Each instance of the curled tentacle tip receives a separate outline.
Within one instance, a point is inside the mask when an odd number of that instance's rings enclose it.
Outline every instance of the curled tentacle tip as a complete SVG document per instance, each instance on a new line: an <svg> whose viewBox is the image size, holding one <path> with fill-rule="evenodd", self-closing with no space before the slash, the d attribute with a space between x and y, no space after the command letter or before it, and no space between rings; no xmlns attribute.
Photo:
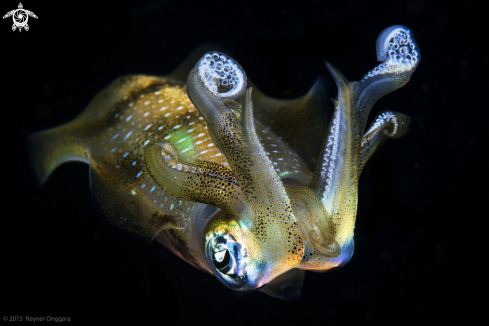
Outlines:
<svg viewBox="0 0 489 326"><path fill-rule="evenodd" d="M394 25L383 30L379 35L377 40L376 47L378 61L382 62L389 58L390 59L399 61L405 63L415 64L420 58L420 54L411 31L410 29L405 26L399 25Z"/></svg>
<svg viewBox="0 0 489 326"><path fill-rule="evenodd" d="M419 49L415 41L410 29L402 25L394 25L383 30L378 36L376 44L377 59L382 63L364 76L364 79L378 75L380 75L391 72L397 72L414 71L421 58Z"/></svg>
<svg viewBox="0 0 489 326"><path fill-rule="evenodd" d="M410 117L401 113L392 111L385 111L380 113L379 113L369 129L365 134L362 140L362 147L368 144L372 143L374 138L378 138L382 133L384 137L391 138L399 138L405 135L409 129Z"/></svg>
<svg viewBox="0 0 489 326"><path fill-rule="evenodd" d="M198 68L198 73L202 82L205 84L206 88L216 96L222 99L234 100L240 96L246 87L247 82L247 78L243 68L233 59L223 53L217 52L207 52L202 57L197 64Z"/></svg>

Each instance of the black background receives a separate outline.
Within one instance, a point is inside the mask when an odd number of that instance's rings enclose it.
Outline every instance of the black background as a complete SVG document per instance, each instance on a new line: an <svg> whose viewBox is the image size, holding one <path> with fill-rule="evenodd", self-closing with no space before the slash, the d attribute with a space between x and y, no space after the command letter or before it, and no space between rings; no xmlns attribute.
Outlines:
<svg viewBox="0 0 489 326"><path fill-rule="evenodd" d="M10 18L0 21L2 80L0 95L2 142L1 156L3 189L1 216L1 315L12 316L68 316L74 322L95 322L142 321L162 325L185 324L241 325L298 324L321 325L389 325L439 323L459 321L469 325L478 311L476 295L485 291L477 272L484 269L484 256L474 256L488 212L481 209L489 197L486 140L488 79L487 28L483 10L472 1L206 1L72 2L24 1L24 8L33 11L40 19L29 18L30 31L12 32ZM62 165L40 189L31 181L24 141L30 133L62 124L79 114L97 92L120 75L138 73L162 75L170 72L204 41L214 41L228 48L260 89L271 97L290 98L301 96L310 88L318 75L327 75L331 85L331 97L337 92L322 61L331 61L349 80L358 80L376 65L375 40L383 28L400 23L412 29L423 59L408 85L376 102L371 115L384 110L396 110L413 117L410 132L405 138L389 141L368 164L360 179L359 206L355 234L355 254L349 263L340 270L323 274L307 272L300 300L292 304L257 292L244 295L229 290L212 277L186 264L157 243L148 244L122 232L107 223L93 207L88 182L88 167L80 162ZM17 1L1 1L1 15L17 7Z"/></svg>

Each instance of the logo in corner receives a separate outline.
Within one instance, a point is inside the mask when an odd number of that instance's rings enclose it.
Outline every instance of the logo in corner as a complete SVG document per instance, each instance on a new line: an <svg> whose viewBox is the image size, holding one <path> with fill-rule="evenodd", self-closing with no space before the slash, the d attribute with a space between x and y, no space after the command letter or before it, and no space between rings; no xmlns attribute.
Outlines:
<svg viewBox="0 0 489 326"><path fill-rule="evenodd" d="M32 12L28 10L23 9L23 7L22 3L19 3L18 8L9 12L3 16L3 19L7 18L11 16L12 16L14 24L12 26L12 31L14 31L18 28L20 33L22 29L23 27L27 32L29 29L29 27L27 23L28 21L28 17L30 16L37 19L38 17Z"/></svg>

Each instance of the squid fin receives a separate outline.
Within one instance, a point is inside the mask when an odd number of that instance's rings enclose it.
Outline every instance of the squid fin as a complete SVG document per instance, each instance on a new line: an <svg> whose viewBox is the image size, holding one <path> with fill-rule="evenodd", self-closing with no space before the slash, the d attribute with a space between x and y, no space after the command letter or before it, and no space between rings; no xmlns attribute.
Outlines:
<svg viewBox="0 0 489 326"><path fill-rule="evenodd" d="M40 187L54 170L63 163L70 161L80 161L89 164L90 160L90 155L89 144L87 136L83 130L72 127L71 122L61 126L34 133L27 140L27 148L30 158L30 164L34 172L37 183Z"/></svg>

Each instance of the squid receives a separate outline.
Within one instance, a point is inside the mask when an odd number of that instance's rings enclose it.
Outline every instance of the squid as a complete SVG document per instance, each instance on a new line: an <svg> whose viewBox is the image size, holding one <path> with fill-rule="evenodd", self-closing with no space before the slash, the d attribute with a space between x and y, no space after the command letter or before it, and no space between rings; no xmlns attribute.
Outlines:
<svg viewBox="0 0 489 326"><path fill-rule="evenodd" d="M319 78L308 93L298 99L284 100L267 97L256 88L237 61L214 47L205 46L198 49L174 72L166 76L130 75L118 78L94 97L85 110L73 120L60 126L35 133L29 137L27 143L32 168L40 186L58 166L67 161L81 161L90 165L90 186L97 204L108 220L130 232L159 242L191 265L214 276L227 287L237 291L259 290L275 297L293 301L299 297L306 270L319 272L342 266L351 259L354 249L353 239L358 199L358 181L365 163L386 139L402 137L408 131L409 117L399 112L385 111L378 114L366 131L366 122L371 108L379 98L405 85L420 62L420 51L409 28L397 24L382 31L376 42L377 58L381 63L357 82L349 82L335 66L325 63L336 84L339 94L333 99L334 113L328 117L325 108L329 101L324 80Z"/></svg>

